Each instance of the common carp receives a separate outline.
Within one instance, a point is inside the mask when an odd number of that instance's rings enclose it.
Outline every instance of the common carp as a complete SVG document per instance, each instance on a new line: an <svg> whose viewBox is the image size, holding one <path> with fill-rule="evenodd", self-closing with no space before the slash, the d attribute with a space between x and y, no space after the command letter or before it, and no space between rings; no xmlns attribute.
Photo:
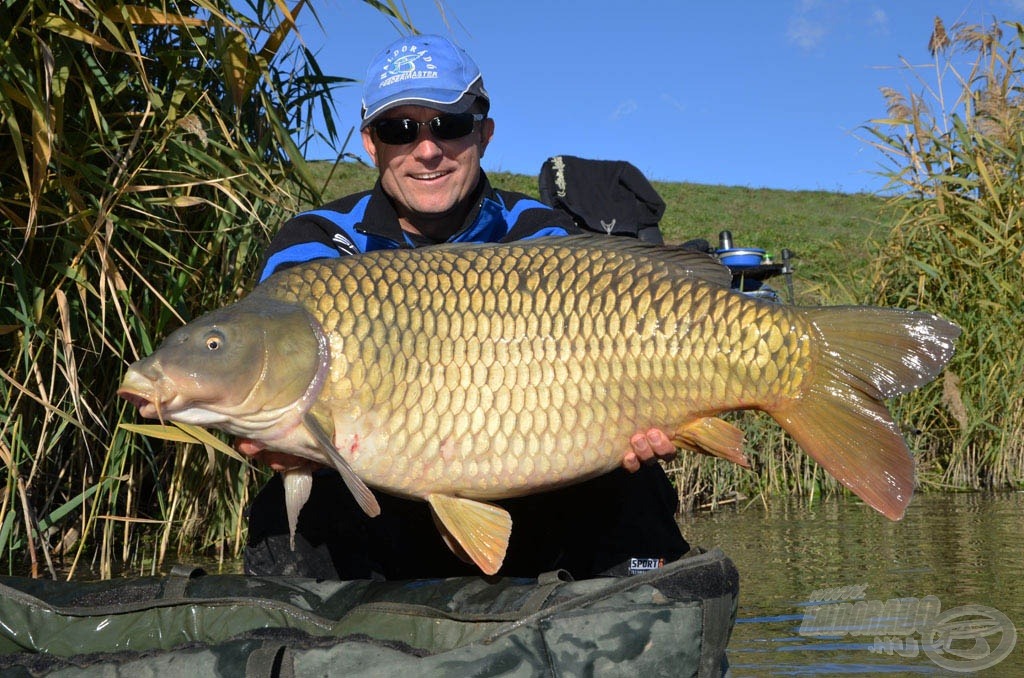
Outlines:
<svg viewBox="0 0 1024 678"><path fill-rule="evenodd" d="M729 289L730 272L709 255L598 235L483 245L466 244L381 251L302 264L274 274L240 301L201 317L172 333L152 355L130 366L117 393L139 407L140 415L210 427L337 469L367 515L381 511L370 487L429 503L450 546L491 575L501 567L512 526L508 513L488 501L530 494L592 478L618 467L634 433L656 427L670 433L678 447L744 462L742 432L716 415L732 410L757 409L768 413L827 471L890 520L901 518L913 492L914 470L910 451L883 401L931 381L951 357L959 327L925 312L869 307L794 307L757 299ZM292 530L309 491L309 469L301 468L284 475Z"/></svg>

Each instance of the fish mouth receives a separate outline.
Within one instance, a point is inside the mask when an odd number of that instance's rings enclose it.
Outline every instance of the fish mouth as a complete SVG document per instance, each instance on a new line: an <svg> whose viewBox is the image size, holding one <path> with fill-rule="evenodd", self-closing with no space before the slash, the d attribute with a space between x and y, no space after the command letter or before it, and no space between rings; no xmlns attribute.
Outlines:
<svg viewBox="0 0 1024 678"><path fill-rule="evenodd" d="M142 410L144 406L149 405L152 403L151 399L139 393L122 388L117 391L118 396L128 401L133 406L140 410Z"/></svg>
<svg viewBox="0 0 1024 678"><path fill-rule="evenodd" d="M159 400L153 397L129 388L122 387L118 389L117 395L127 401L138 410L140 416L146 418L163 420L161 404Z"/></svg>
<svg viewBox="0 0 1024 678"><path fill-rule="evenodd" d="M168 405L175 399L176 394L172 388L170 393L161 379L155 379L145 375L135 368L130 368L116 391L117 395L136 407L140 416L146 418L163 420L168 413Z"/></svg>

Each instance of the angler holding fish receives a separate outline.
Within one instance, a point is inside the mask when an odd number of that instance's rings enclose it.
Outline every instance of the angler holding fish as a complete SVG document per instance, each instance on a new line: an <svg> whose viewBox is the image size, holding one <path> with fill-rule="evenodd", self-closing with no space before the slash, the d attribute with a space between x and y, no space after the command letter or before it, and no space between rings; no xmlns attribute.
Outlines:
<svg viewBox="0 0 1024 678"><path fill-rule="evenodd" d="M717 416L733 409L759 409L769 414L824 468L887 518L901 518L914 485L913 460L883 401L932 380L951 357L958 327L925 312L856 307L798 308L766 302L729 290L729 271L707 255L601 236L572 236L572 224L523 196L492 190L478 165L493 130L478 70L464 53L440 38L411 37L389 47L371 66L364 94L364 144L381 172L374 191L346 198L288 223L271 245L261 284L245 300L203 316L172 334L153 355L131 366L118 393L137 404L142 415L214 427L244 438L243 448L286 470L254 503L246 565L252 572L320 576L404 578L464 574L466 558L484 573L531 574L563 566L579 578L612 571L630 557L675 559L688 549L674 522L675 496L658 464L629 475L640 459L672 453L664 431L682 448L745 463L741 432ZM420 60L424 75L410 75L409 64ZM434 523L455 556L441 549ZM390 65L401 56L402 70L391 74ZM295 535L297 556L285 545Z"/></svg>
<svg viewBox="0 0 1024 678"><path fill-rule="evenodd" d="M417 36L398 40L380 52L368 68L363 94L362 136L367 152L379 167L380 179L374 190L344 198L287 222L270 245L261 280L300 262L380 249L418 247L446 242L504 242L547 235L564 235L578 232L570 217L526 196L492 189L479 164L495 127L488 115L489 101L479 69L470 56L442 36ZM390 578L456 575L476 571L451 554L439 538L427 504L378 494L382 516L371 519L358 507L334 470L314 470L305 460L277 452L274 443L243 439L236 447L282 470L306 467L274 479L256 499L251 509L246 569L255 574L301 574L324 577L360 578L378 574ZM641 466L639 461L674 453L676 447L657 429L643 436L638 429L633 452L628 440L622 441L623 464L636 473L622 470L577 486L505 503L517 524L505 571L527 575L563 567L580 578L612 569L632 557L670 561L689 550L675 523L676 494L659 464ZM285 486L293 504L312 481L310 500L299 521L296 551L290 549L285 511ZM433 279L453 301L463 293L459 282ZM360 285L381 285L380 271L367 271ZM397 463L404 449L391 443L385 454ZM311 299L324 293L310 289ZM438 415L424 410L427 419ZM383 354L377 361L386 368Z"/></svg>

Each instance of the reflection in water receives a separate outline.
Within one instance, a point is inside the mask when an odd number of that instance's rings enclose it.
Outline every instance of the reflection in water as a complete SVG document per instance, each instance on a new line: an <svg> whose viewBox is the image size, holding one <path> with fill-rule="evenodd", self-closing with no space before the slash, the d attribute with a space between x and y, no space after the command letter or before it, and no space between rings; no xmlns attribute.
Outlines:
<svg viewBox="0 0 1024 678"><path fill-rule="evenodd" d="M1024 492L999 495L961 494L916 494L902 522L892 523L855 499L837 499L807 507L774 500L767 508L759 503L683 517L682 528L690 543L720 547L735 561L741 576L739 614L728 652L733 676L869 674L904 675L961 675L966 657L934 651L937 661L923 651L920 633L878 638L867 627L848 635L816 636L800 628L814 613L809 601L815 593L847 594L868 601L938 598L948 633L992 633L980 641L959 639L953 648L965 656L995 653L1003 636L998 624L1016 626L1017 642L1009 656L981 673L986 676L1024 676ZM979 606L968 610L997 610L995 622L983 615L944 614L962 606ZM852 620L854 599L850 599L844 621ZM835 621L823 615L819 621Z"/></svg>

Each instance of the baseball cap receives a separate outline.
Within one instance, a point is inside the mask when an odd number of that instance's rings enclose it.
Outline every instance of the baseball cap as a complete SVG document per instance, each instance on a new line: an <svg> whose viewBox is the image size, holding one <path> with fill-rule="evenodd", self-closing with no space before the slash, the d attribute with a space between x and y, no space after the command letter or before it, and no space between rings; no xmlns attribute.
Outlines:
<svg viewBox="0 0 1024 678"><path fill-rule="evenodd" d="M479 68L467 52L443 36L433 35L415 35L404 37L390 44L373 59L367 71L363 87L361 127L365 128L382 113L392 108L405 105L418 105L449 113L461 113L467 111L476 100L481 100L485 113L490 105Z"/></svg>

